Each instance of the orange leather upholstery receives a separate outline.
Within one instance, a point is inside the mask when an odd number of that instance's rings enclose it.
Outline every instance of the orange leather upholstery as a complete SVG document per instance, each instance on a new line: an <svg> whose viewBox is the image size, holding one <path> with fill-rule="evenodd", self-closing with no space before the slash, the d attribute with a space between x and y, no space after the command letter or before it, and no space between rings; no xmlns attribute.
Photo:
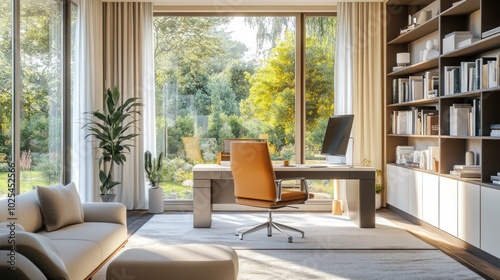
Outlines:
<svg viewBox="0 0 500 280"><path fill-rule="evenodd" d="M304 203L309 197L307 190L298 190L280 189L278 184L276 183L276 179L268 149L268 144L265 142L235 142L230 143L231 167L234 184L234 194L236 198L236 203L251 206L266 208L280 208L292 204Z"/></svg>

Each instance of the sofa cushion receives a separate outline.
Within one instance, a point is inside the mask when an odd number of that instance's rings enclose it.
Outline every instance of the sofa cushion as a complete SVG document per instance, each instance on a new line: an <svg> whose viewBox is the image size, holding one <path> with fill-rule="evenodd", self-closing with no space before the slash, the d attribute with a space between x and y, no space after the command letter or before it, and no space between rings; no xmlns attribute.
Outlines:
<svg viewBox="0 0 500 280"><path fill-rule="evenodd" d="M70 279L86 279L103 261L99 244L91 241L81 240L52 240L55 247L59 249L60 254L68 273ZM71 250L67 249L71 247Z"/></svg>
<svg viewBox="0 0 500 280"><path fill-rule="evenodd" d="M71 183L65 186L41 187L37 187L38 200L43 219L43 223L47 231L53 231L61 228L65 226L79 223L83 223L84 218L80 199L74 183Z"/></svg>
<svg viewBox="0 0 500 280"><path fill-rule="evenodd" d="M62 240L74 240L89 241L98 245L101 253L100 257L102 261L115 251L115 250L128 239L127 228L123 225L111 223L91 222L85 222L85 223L70 225L56 231L48 232L43 230L38 232L39 234L44 236L55 242Z"/></svg>
<svg viewBox="0 0 500 280"><path fill-rule="evenodd" d="M13 217L17 218L16 223L18 225L22 225L25 231L30 232L35 232L41 229L43 226L42 216L40 210L37 198L37 193L33 191L26 193L22 194L15 197L15 208L13 212L14 216L10 216L11 213L8 210L9 198L0 199L0 209L5 209L2 211L0 211L0 222L5 222L9 221L8 218Z"/></svg>

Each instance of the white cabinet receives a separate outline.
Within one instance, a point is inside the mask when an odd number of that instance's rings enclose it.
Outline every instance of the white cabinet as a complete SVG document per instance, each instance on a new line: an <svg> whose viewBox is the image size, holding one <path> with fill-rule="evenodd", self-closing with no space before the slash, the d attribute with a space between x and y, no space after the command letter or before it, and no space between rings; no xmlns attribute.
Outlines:
<svg viewBox="0 0 500 280"><path fill-rule="evenodd" d="M458 197L457 180L445 177L440 177L439 188L439 228L448 233L455 236L458 236L457 232L458 230L458 211L457 205Z"/></svg>
<svg viewBox="0 0 500 280"><path fill-rule="evenodd" d="M481 216L480 207L481 203L480 196L480 186L462 181L458 181L458 238L459 238L480 249L480 224Z"/></svg>
<svg viewBox="0 0 500 280"><path fill-rule="evenodd" d="M387 181L387 186L388 190L387 197L387 203L405 212L408 212L408 187L409 169L392 165L387 165L387 172L388 176Z"/></svg>
<svg viewBox="0 0 500 280"><path fill-rule="evenodd" d="M408 213L417 218L422 219L423 208L422 189L422 172L414 170L409 170L408 187Z"/></svg>
<svg viewBox="0 0 500 280"><path fill-rule="evenodd" d="M426 173L422 173L422 220L436 227L439 227L439 178L437 175Z"/></svg>
<svg viewBox="0 0 500 280"><path fill-rule="evenodd" d="M499 238L500 226L500 190L490 188L486 187L481 187L481 233L481 237L480 241L481 245L481 249L500 259L500 242Z"/></svg>

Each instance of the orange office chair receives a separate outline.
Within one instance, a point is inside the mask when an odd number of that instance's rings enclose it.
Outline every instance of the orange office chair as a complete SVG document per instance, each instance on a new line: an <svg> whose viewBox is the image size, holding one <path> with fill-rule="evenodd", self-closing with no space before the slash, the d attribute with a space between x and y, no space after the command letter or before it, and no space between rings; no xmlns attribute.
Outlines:
<svg viewBox="0 0 500 280"><path fill-rule="evenodd" d="M285 207L289 207L294 204L301 204L308 200L309 194L307 184L305 178L296 178L276 179L269 153L267 142L239 142L235 141L230 144L230 152L231 156L230 161L234 184L234 195L238 204L269 209L268 221L264 223L248 228L241 228L236 230L236 234L241 240L245 234L259 230L263 228L267 228L268 236L272 236L272 227L288 237L288 242L292 243L292 237L282 229L285 229L300 232L304 238L304 232L295 228L272 221L272 210ZM300 189L283 188L282 182L292 180L296 181L300 180Z"/></svg>

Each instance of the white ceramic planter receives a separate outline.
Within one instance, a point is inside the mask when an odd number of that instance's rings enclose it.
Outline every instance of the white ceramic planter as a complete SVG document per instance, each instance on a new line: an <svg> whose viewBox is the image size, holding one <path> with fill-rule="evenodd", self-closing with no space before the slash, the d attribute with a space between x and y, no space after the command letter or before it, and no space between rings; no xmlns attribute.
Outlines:
<svg viewBox="0 0 500 280"><path fill-rule="evenodd" d="M382 198L381 194L375 194L375 209L377 209L381 208L381 202Z"/></svg>
<svg viewBox="0 0 500 280"><path fill-rule="evenodd" d="M163 213L164 209L163 204L163 189L161 188L149 188L149 208L148 212L151 213Z"/></svg>

